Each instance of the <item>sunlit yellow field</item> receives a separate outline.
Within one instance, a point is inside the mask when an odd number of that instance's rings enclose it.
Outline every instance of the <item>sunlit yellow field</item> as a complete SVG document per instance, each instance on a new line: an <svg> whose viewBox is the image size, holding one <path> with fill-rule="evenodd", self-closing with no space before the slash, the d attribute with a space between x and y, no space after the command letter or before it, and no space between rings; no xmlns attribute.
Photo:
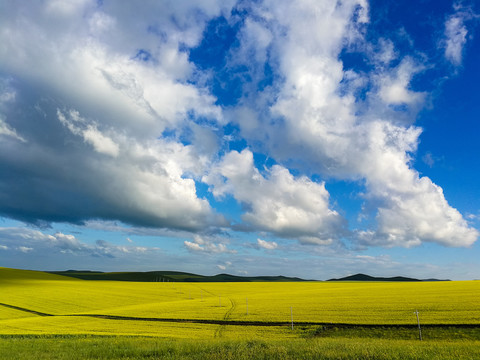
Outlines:
<svg viewBox="0 0 480 360"><path fill-rule="evenodd" d="M91 334L140 335L189 338L231 337L235 338L262 337L293 337L288 325L292 318L295 323L400 324L416 324L416 318L413 312L418 309L422 324L480 324L480 281L399 283L345 282L247 283L186 283L87 281L38 272L0 268L0 313L0 334ZM254 326L208 324L155 321L155 319L214 320L244 322L260 322ZM124 320L87 317L92 314L151 319L136 319ZM260 326L260 323L283 322L283 326ZM42 316L25 310L48 314L56 316Z"/></svg>

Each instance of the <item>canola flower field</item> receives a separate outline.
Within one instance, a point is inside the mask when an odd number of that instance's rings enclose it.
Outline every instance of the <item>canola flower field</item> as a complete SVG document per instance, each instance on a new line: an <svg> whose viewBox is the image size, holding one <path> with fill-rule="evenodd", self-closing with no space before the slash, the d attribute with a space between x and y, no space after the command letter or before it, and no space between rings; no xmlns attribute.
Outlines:
<svg viewBox="0 0 480 360"><path fill-rule="evenodd" d="M108 348L120 338L140 337L153 346L153 339L168 341L181 341L186 347L177 348L180 352L211 340L227 342L233 347L251 343L253 347L260 346L259 353L297 342L296 350L323 341L325 346L341 339L352 343L352 349L346 351L346 358L355 353L355 338L363 338L357 345L366 344L365 339L400 336L407 340L383 340L371 346L397 346L399 341L415 341L417 320L414 311L418 310L425 335L437 343L430 350L459 347L457 358L465 358L480 353L480 281L424 282L298 282L202 283L87 281L40 272L0 268L0 346L5 349L21 339L17 353L22 354L21 348L32 341L38 344L56 343L58 336L63 341L86 345L98 341ZM400 353L399 358L408 357L408 353ZM101 336L94 342L91 336ZM178 352L174 358L182 358Z"/></svg>

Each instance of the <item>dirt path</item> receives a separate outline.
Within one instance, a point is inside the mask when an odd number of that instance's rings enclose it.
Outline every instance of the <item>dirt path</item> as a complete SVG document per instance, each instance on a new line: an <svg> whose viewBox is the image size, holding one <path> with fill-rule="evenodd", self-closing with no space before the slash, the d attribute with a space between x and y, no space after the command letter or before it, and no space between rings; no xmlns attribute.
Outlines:
<svg viewBox="0 0 480 360"><path fill-rule="evenodd" d="M219 326L216 330L214 336L216 338L222 337L225 329L228 324L230 323L229 319L233 311L235 310L236 306L236 302L232 298L228 298L230 302L230 306L231 305L227 311L224 315L223 319L224 323Z"/></svg>

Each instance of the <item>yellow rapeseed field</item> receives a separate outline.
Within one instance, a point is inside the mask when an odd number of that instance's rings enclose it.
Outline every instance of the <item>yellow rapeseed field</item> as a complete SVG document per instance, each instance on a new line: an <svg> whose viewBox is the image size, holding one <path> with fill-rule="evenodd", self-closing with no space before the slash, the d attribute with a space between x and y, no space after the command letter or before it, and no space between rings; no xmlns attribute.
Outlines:
<svg viewBox="0 0 480 360"><path fill-rule="evenodd" d="M92 281L76 279L39 272L0 268L0 334L88 334L141 335L190 338L275 336L280 338L293 336L287 325L293 317L294 323L401 324L416 324L416 318L413 312L418 309L422 324L480 324L480 281L424 282L395 283L391 282L320 282L186 283ZM248 326L152 321L153 319L211 320L262 322L284 322L285 326ZM86 315L99 315L149 319L116 320L105 318L93 318ZM40 316L48 314L56 316Z"/></svg>

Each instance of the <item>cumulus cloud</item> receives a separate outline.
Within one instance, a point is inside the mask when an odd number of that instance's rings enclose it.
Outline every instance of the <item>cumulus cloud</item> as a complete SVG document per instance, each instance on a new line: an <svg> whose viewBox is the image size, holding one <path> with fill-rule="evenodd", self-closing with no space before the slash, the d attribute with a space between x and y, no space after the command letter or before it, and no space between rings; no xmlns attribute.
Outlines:
<svg viewBox="0 0 480 360"><path fill-rule="evenodd" d="M234 250L228 249L227 244L220 242L216 239L198 235L195 235L193 241L194 242L188 241L184 241L184 245L189 251L194 252L212 254L216 254L229 253L233 254L237 252Z"/></svg>
<svg viewBox="0 0 480 360"><path fill-rule="evenodd" d="M366 186L365 201L377 210L374 215L377 225L365 232L356 230L357 238L370 245L389 246L412 246L428 241L450 246L470 246L478 237L478 231L470 227L459 212L448 204L441 188L426 177L420 177L417 171L411 167L412 154L416 151L422 129L411 125L425 101L426 94L413 88L411 84L416 75L425 70L418 60L409 55L402 58L394 49L393 44L384 40L381 51L370 55L379 58L371 73L359 72L344 69L339 55L345 44L361 37L361 26L369 19L358 15L359 9L366 12L366 4L359 1L348 1L338 4L324 2L296 5L286 2L265 2L261 12L254 14L262 19L261 24L271 32L269 65L275 64L278 75L270 87L254 97L243 97L237 118L242 134L260 151L267 148L271 156L281 163L325 176L362 182ZM281 225L280 216L274 217L275 201L267 206L268 210L261 212L260 199L264 202L268 190L263 189L261 193L250 190L247 179L258 188L262 182L270 181L282 177L280 168L272 169L271 179L266 179L253 170L250 163L237 161L237 166L226 166L240 155L227 155L222 174L228 179L223 187L216 186L214 191L230 191L235 197L250 206L243 219L263 229L282 235L295 220L295 215ZM326 211L327 198L323 197L323 211L315 211L318 223L337 217ZM356 96L359 86L368 89L364 101L358 101ZM311 31L327 25L330 31ZM283 195L272 196L280 204ZM245 40L244 49L252 46ZM251 170L234 171L236 167ZM279 15L282 10L288 17ZM270 104L266 112L264 104ZM284 204L276 206L282 210ZM301 215L307 222L308 216ZM241 192L242 187L249 190Z"/></svg>
<svg viewBox="0 0 480 360"><path fill-rule="evenodd" d="M414 125L416 116L430 95L416 88L414 80L426 70L425 58L413 50L407 57L385 36L370 46L365 31L369 21L367 0L323 1L299 1L267 0L256 2L172 0L139 4L88 0L63 1L51 0L29 4L10 2L0 5L0 139L0 168L9 170L0 172L0 215L32 223L67 222L82 224L123 222L134 226L128 233L188 232L194 239L183 244L191 252L215 254L232 252L223 240L205 235L221 231L258 231L308 244L337 244L347 237L369 246L415 246L427 241L449 246L471 246L479 235L446 200L441 187L421 175L412 166L422 129ZM201 47L206 26L223 16L235 35L219 74L195 64L190 52ZM349 227L327 189L330 178L359 183L366 209L376 209L361 216L370 219L368 229ZM71 235L25 232L17 238L37 237L62 252L107 254L142 252L142 248L120 247L101 241L92 246L83 243ZM474 16L471 11L456 4L455 13L446 20L444 38L445 58L459 66L468 33L466 22ZM242 205L241 221L232 225L213 208L229 195ZM218 76L238 85L226 107L215 95ZM345 51L360 51L366 65L362 70L348 68L341 54ZM254 163L253 151L272 159L272 164L262 168ZM258 239L256 246L273 249L277 243Z"/></svg>
<svg viewBox="0 0 480 360"><path fill-rule="evenodd" d="M268 250L273 250L277 248L278 246L278 244L276 242L272 241L270 242L259 238L258 237L257 242L258 247Z"/></svg>
<svg viewBox="0 0 480 360"><path fill-rule="evenodd" d="M414 177L405 184L410 189L398 192L394 189L390 189L389 195L384 204L379 206L377 217L378 225L377 231L372 238L365 237L361 239L371 244L387 246L412 246L419 245L424 241L435 242L447 246L470 246L476 241L479 235L478 231L470 226L458 211L450 206L445 199L442 189L425 177L420 178Z"/></svg>
<svg viewBox="0 0 480 360"><path fill-rule="evenodd" d="M62 2L50 1L27 5L9 3L2 5L0 42L5 45L0 49L2 88L2 106L0 110L0 136L7 136L18 142L1 142L0 166L11 171L0 175L0 187L12 189L2 193L0 214L29 222L50 221L68 221L78 223L91 219L117 220L136 225L196 231L221 224L224 220L214 212L206 200L197 197L194 179L206 171L209 160L203 153L213 150L205 145L204 135L192 136L189 146L177 140L192 133L206 134L207 122L214 124L223 121L221 111L207 90L185 81L194 77L195 67L181 47L186 45L192 47L198 43L207 20L229 10L229 2L197 2L177 6L174 2L138 7L132 12L129 5L106 2L101 5L94 1ZM170 128L175 130L175 136L164 139L162 133ZM194 124L200 116L203 124ZM131 14L137 14L140 18L133 19ZM137 27L140 21L146 27ZM27 180L18 183L19 177Z"/></svg>
<svg viewBox="0 0 480 360"><path fill-rule="evenodd" d="M379 78L380 84L379 93L380 97L385 103L393 105L407 104L411 106L423 102L425 94L413 91L409 89L409 85L413 76L420 70L412 61L413 60L406 58L401 63L390 76L382 77Z"/></svg>
<svg viewBox="0 0 480 360"><path fill-rule="evenodd" d="M474 243L479 235L477 230L470 227L457 210L449 205L444 196L442 188L435 184L427 177L420 177L417 171L409 167L410 159L408 153L415 150L418 137L420 133L419 129L411 127L407 129L399 128L383 123L376 123L370 131L372 137L369 142L370 146L369 163L362 162L362 170L366 179L366 186L369 191L367 197L377 205L378 211L376 217L378 225L376 232L369 231L369 235L362 233L361 239L365 241L372 233L371 244L390 246L404 246L408 247L421 244L424 240L450 246L468 246Z"/></svg>
<svg viewBox="0 0 480 360"><path fill-rule="evenodd" d="M329 244L336 240L342 232L343 219L336 211L329 208L329 195L325 188L324 183L315 183L305 176L296 178L285 168L279 165L274 165L268 172L267 176L263 176L254 165L252 153L248 150L244 150L240 153L235 150L227 154L209 176L203 180L213 185L213 194L218 197L227 194L231 194L240 202L246 204L247 211L241 216L244 222L254 230L268 231L280 236L290 238L298 238L302 243L323 244Z"/></svg>

